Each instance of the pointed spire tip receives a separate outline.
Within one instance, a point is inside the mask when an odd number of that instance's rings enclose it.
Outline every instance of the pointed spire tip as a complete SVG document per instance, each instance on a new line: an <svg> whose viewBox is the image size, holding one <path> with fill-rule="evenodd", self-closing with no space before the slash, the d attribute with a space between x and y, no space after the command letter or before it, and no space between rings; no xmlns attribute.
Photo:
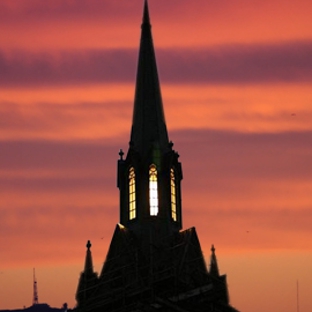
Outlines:
<svg viewBox="0 0 312 312"><path fill-rule="evenodd" d="M143 20L143 24L150 24L149 12L148 5L148 1L146 0L144 2L144 7Z"/></svg>

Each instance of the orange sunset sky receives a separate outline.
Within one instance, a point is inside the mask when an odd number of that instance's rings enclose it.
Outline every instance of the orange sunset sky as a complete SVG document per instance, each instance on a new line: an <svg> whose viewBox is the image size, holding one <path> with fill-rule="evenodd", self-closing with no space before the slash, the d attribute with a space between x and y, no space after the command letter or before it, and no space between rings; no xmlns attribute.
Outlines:
<svg viewBox="0 0 312 312"><path fill-rule="evenodd" d="M312 312L312 17L312 2L308 0L148 0L165 112L169 136L180 155L184 176L182 183L183 215L184 228L195 226L208 264L211 244L215 245L221 273L227 274L231 304L242 312L282 311L287 312L297 311L297 280L299 287L300 312ZM60 308L65 301L73 309L79 275L83 268L87 239L91 240L95 271L100 272L116 224L119 220L119 194L116 184L116 165L120 148L127 150L130 134L143 0L0 0L0 309L14 309L32 305L32 273L35 266L38 283L39 302Z"/></svg>

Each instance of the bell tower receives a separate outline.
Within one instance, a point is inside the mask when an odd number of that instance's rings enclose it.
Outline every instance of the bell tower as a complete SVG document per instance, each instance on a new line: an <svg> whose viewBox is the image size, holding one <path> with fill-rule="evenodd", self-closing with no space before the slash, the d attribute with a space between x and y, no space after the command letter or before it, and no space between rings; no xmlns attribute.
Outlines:
<svg viewBox="0 0 312 312"><path fill-rule="evenodd" d="M135 233L139 237L144 233L151 232L153 228L157 229L158 236L167 236L179 231L182 227L181 202L181 189L182 171L178 153L173 150L173 142L169 142L163 107L154 49L147 1L145 1L144 7L139 54L131 134L128 152L124 160L124 151L120 151L118 163L118 186L120 190L120 223Z"/></svg>

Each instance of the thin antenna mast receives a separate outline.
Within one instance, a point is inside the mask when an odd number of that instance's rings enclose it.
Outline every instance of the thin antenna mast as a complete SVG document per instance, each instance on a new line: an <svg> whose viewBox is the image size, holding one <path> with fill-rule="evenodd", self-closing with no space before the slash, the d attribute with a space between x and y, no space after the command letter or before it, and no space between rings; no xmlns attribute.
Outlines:
<svg viewBox="0 0 312 312"><path fill-rule="evenodd" d="M38 300L37 282L35 275L35 267L33 270L33 305L35 305L39 303Z"/></svg>
<svg viewBox="0 0 312 312"><path fill-rule="evenodd" d="M299 312L299 283L297 279L297 312Z"/></svg>

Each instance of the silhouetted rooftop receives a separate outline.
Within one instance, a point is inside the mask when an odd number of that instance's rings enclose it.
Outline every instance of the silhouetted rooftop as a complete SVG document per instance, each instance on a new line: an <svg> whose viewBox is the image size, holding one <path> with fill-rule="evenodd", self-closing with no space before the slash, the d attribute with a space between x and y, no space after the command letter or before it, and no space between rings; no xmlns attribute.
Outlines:
<svg viewBox="0 0 312 312"><path fill-rule="evenodd" d="M27 307L20 309L16 309L0 310L0 312L39 312L60 312L71 311L70 309L60 308L53 308L48 305L49 304L43 303L41 304L36 304L29 307Z"/></svg>

